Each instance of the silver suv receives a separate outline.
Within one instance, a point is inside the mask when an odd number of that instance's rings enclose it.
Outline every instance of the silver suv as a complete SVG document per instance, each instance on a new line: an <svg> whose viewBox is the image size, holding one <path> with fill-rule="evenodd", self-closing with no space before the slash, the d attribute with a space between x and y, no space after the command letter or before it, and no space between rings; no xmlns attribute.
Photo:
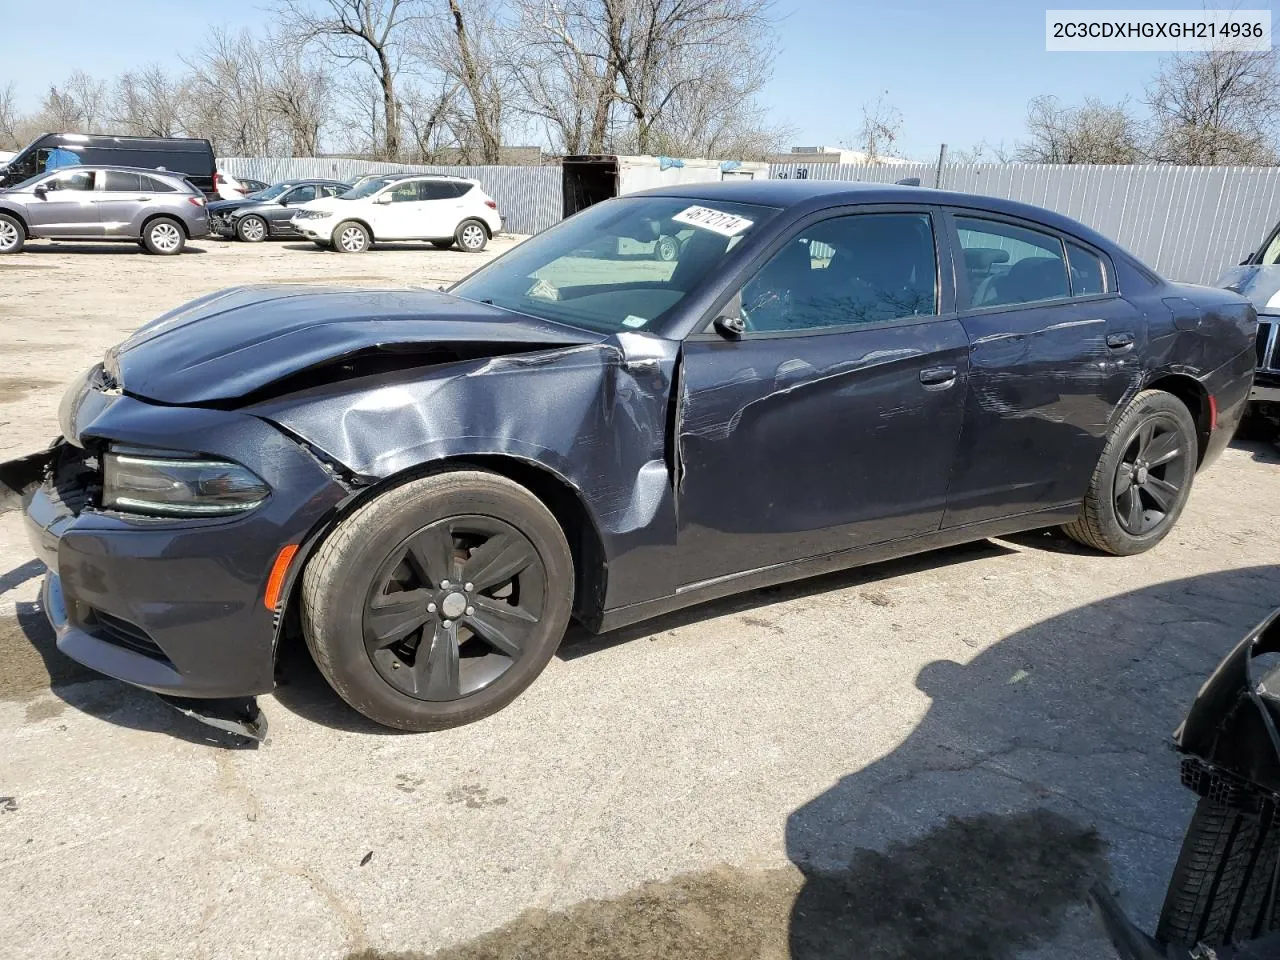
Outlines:
<svg viewBox="0 0 1280 960"><path fill-rule="evenodd" d="M187 240L208 235L209 224L204 195L180 175L151 169L110 166L72 166L43 173L0 192L0 254L20 252L27 238L66 240L126 240L138 242L147 252L159 255L180 254Z"/></svg>

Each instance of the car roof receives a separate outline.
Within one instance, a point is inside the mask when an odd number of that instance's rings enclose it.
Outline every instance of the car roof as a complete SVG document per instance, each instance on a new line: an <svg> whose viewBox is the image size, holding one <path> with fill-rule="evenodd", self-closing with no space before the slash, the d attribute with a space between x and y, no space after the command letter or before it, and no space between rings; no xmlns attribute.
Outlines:
<svg viewBox="0 0 1280 960"><path fill-rule="evenodd" d="M1070 234L1109 251L1118 250L1116 243L1077 221L1047 209L1000 198L905 185L826 180L792 179L766 179L684 184L650 189L626 196L650 195L758 204L782 209L802 208L805 213L831 206L870 204L912 204L960 207L1026 219Z"/></svg>
<svg viewBox="0 0 1280 960"><path fill-rule="evenodd" d="M104 171L145 174L155 176L165 176L185 181L190 175L182 172L152 168L109 164L89 163L65 166L45 172L49 173L58 173L80 169L95 171Z"/></svg>

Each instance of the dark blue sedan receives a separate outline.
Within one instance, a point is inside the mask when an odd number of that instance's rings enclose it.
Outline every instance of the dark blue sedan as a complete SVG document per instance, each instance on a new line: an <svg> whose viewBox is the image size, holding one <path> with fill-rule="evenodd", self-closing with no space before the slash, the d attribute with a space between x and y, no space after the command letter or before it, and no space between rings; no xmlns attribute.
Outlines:
<svg viewBox="0 0 1280 960"><path fill-rule="evenodd" d="M32 544L49 569L44 604L64 652L94 669L217 714L229 699L271 691L281 637L300 631L327 680L356 710L388 726L424 731L472 721L504 707L532 682L555 652L571 617L599 632L731 593L950 544L1060 524L1069 536L1109 554L1138 554L1166 537L1186 504L1196 472L1228 443L1248 398L1254 365L1255 308L1231 291L1169 283L1091 229L1046 211L1002 200L910 188L811 181L762 181L674 187L602 202L517 247L445 292L246 287L203 297L141 328L71 386L61 407L61 438L51 450L4 466L8 486L24 491ZM661 237L682 237L672 260L653 255Z"/></svg>

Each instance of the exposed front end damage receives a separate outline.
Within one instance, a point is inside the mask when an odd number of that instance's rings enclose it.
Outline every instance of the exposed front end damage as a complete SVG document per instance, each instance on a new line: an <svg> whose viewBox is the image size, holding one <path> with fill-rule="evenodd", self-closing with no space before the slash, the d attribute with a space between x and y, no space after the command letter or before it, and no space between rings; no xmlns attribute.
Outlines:
<svg viewBox="0 0 1280 960"><path fill-rule="evenodd" d="M1201 689L1174 737L1174 747L1182 754L1181 779L1200 798L1171 879L1155 936L1150 938L1129 921L1106 891L1093 892L1094 907L1121 957L1148 960L1156 958L1280 958L1280 613L1279 609L1246 636L1219 665Z"/></svg>

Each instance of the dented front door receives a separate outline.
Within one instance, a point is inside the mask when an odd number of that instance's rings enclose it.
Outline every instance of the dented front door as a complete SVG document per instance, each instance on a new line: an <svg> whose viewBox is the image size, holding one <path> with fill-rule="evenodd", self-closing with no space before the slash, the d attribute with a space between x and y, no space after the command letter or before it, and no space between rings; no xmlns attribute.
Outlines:
<svg viewBox="0 0 1280 960"><path fill-rule="evenodd" d="M969 342L954 316L865 329L854 326L832 333L737 340L695 339L685 342L679 427L681 477L677 500L682 585L796 560L931 532L939 528L962 418Z"/></svg>

